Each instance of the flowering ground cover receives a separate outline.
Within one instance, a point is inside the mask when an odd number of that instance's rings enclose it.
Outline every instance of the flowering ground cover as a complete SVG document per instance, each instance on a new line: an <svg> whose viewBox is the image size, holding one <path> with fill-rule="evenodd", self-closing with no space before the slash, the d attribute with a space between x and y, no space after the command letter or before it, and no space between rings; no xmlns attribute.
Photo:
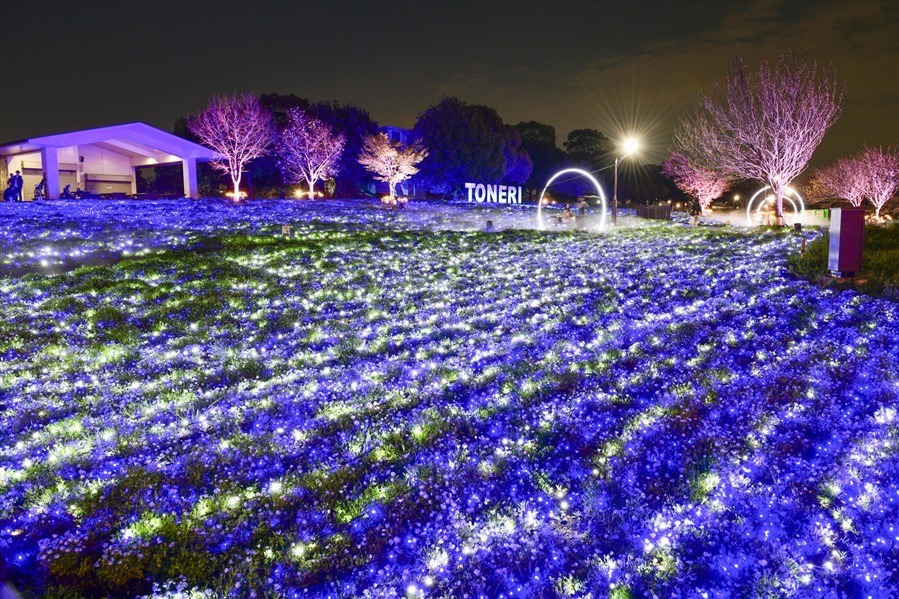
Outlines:
<svg viewBox="0 0 899 599"><path fill-rule="evenodd" d="M245 234L281 232L281 225L297 220L339 226L345 230L483 230L488 220L492 220L496 228L533 228L535 221L533 207L521 206L490 207L456 204L453 210L435 210L434 205L422 202L409 204L405 210L387 210L378 202L332 200L327 202L273 201L246 202L238 206L224 201L125 201L40 202L23 205L0 203L0 274L17 276L31 272L52 273L86 264L104 264L135 255L143 255L165 248L185 247L204 236L241 233ZM591 215L590 219L599 220L599 215Z"/></svg>
<svg viewBox="0 0 899 599"><path fill-rule="evenodd" d="M18 587L37 594L311 597L894 597L899 589L899 320L895 301L816 287L789 274L785 259L798 244L790 234L659 225L602 233L513 229L488 234L472 208L423 206L401 214L361 205L283 202L243 206L186 202L53 206L64 229L32 216L2 214L19 235L3 239L8 277L0 280L0 546ZM502 229L530 218L510 207L489 213ZM291 238L279 236L281 223L293 226Z"/></svg>

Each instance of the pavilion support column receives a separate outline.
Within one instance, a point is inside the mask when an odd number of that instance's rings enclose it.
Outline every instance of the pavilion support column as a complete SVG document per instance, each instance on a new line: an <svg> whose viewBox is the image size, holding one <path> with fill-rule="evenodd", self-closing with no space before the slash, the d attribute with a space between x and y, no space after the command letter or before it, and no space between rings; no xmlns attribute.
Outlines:
<svg viewBox="0 0 899 599"><path fill-rule="evenodd" d="M192 199L199 199L197 179L197 162L195 158L182 159L183 170L184 190L185 197L188 197Z"/></svg>
<svg viewBox="0 0 899 599"><path fill-rule="evenodd" d="M137 178L136 167L132 166L131 169L131 194L136 197L137 191Z"/></svg>
<svg viewBox="0 0 899 599"><path fill-rule="evenodd" d="M42 170L46 179L44 192L47 199L55 200L59 199L60 193L59 166L58 161L57 148L53 147L43 147L41 150L41 158Z"/></svg>
<svg viewBox="0 0 899 599"><path fill-rule="evenodd" d="M78 146L75 146L76 160L76 189L85 189L84 178L84 157L80 154L80 150Z"/></svg>

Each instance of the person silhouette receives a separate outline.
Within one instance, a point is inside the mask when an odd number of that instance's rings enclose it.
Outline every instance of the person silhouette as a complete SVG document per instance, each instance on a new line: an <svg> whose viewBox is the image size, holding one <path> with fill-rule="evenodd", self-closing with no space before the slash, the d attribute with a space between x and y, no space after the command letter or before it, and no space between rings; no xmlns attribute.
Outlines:
<svg viewBox="0 0 899 599"><path fill-rule="evenodd" d="M691 204L689 209L690 221L690 226L694 228L698 226L699 217L702 213L702 206L698 200L694 199Z"/></svg>
<svg viewBox="0 0 899 599"><path fill-rule="evenodd" d="M35 186L34 195L34 200L41 200L45 199L45 194L44 192L46 184L46 179L42 178L38 185Z"/></svg>
<svg viewBox="0 0 899 599"><path fill-rule="evenodd" d="M23 189L24 181L22 176L18 170L17 170L12 178L12 185L15 191L15 201L20 202L24 201L23 194Z"/></svg>

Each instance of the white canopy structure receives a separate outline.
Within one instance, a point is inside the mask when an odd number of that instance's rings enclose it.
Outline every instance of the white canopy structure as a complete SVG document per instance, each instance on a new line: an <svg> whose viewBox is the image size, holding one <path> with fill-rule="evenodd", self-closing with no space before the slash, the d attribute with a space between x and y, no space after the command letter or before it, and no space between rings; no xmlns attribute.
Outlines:
<svg viewBox="0 0 899 599"><path fill-rule="evenodd" d="M0 182L5 183L9 175L18 170L23 174L25 199L30 199L32 191L42 178L46 179L45 196L49 199L59 199L61 185L69 184L97 194L136 194L136 167L181 163L183 167L184 193L186 197L198 198L196 161L207 161L216 157L216 153L210 149L140 122L119 125L32 138L0 145Z"/></svg>

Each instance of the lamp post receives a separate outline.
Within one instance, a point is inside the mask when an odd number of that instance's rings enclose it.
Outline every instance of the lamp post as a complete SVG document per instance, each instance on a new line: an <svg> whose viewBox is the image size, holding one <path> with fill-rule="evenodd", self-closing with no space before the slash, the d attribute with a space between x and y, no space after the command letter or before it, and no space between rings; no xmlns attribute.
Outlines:
<svg viewBox="0 0 899 599"><path fill-rule="evenodd" d="M633 153L637 150L637 144L636 140L632 138L628 138L623 145L624 154L620 157L616 157L614 167L614 182L613 195L612 218L612 227L617 226L617 212L618 202L617 195L618 165L620 160L622 160Z"/></svg>

